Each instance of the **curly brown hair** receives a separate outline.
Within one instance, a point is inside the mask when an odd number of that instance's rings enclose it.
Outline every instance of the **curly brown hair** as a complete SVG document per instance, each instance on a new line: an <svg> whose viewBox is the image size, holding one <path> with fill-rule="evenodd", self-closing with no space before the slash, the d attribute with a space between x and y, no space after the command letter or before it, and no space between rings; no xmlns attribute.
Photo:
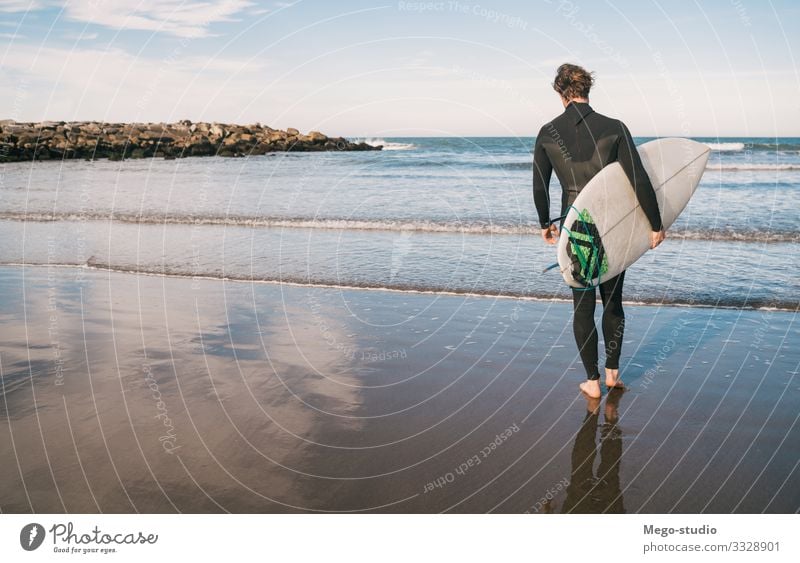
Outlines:
<svg viewBox="0 0 800 563"><path fill-rule="evenodd" d="M576 98L588 98L589 93L591 88L594 83L594 73L588 71L581 66L565 63L558 67L555 80L552 85L555 91L559 93L562 97L568 100Z"/></svg>

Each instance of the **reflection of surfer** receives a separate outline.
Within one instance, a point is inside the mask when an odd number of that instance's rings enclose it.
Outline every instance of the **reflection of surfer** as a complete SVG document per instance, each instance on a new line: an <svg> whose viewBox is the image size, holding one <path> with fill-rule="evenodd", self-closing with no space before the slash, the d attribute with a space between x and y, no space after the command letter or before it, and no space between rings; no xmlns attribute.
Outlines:
<svg viewBox="0 0 800 563"><path fill-rule="evenodd" d="M589 105L588 95L594 79L591 74L580 66L565 64L559 67L553 86L560 96L565 109L563 113L541 128L537 136L534 151L533 182L533 195L545 243L556 244L560 229L550 220L549 182L554 169L562 187L561 217L565 216L580 191L606 165L618 161L631 182L640 205L652 227L651 248L658 246L665 238L655 192L628 129L621 121L598 114ZM598 338L594 320L596 294L594 289L573 289L574 317L573 328L582 361L587 374L587 381L580 384L580 389L590 397L600 397L598 362ZM604 309L602 323L606 351L605 380L609 388L622 387L618 371L624 328L624 314L622 306L622 289L625 271L601 283L599 287Z"/></svg>
<svg viewBox="0 0 800 563"><path fill-rule="evenodd" d="M604 416L605 420L600 433L600 463L595 477L593 468L597 450L595 439L597 434L600 400L596 398L587 398L587 412L581 427L576 437L572 453L572 470L570 484L567 488L567 496L563 508L563 513L623 513L624 511L619 475L619 468L622 451L621 432L617 426L619 401L624 391L620 389L613 389L607 396Z"/></svg>

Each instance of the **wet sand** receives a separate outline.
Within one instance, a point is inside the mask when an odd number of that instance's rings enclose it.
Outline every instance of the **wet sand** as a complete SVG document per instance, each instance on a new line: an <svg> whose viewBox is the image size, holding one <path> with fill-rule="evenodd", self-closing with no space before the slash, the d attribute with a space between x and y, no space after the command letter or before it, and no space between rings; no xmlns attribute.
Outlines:
<svg viewBox="0 0 800 563"><path fill-rule="evenodd" d="M621 369L628 391L605 394L600 404L589 404L577 391L584 374L574 347L568 303L140 276L72 268L0 267L0 368L2 375L0 418L0 510L4 512L336 512L340 511L561 513L565 512L794 513L800 510L800 336L795 313L679 307L629 306Z"/></svg>

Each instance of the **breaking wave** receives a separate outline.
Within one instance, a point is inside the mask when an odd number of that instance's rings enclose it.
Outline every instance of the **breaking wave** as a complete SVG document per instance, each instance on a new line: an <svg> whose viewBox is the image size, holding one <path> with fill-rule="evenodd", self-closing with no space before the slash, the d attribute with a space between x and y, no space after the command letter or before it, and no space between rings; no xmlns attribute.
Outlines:
<svg viewBox="0 0 800 563"><path fill-rule="evenodd" d="M378 138L365 138L363 139L355 139L354 142L364 142L367 144L374 146L383 146L383 151L400 150L412 150L417 147L412 143L407 143L393 142Z"/></svg>
<svg viewBox="0 0 800 563"><path fill-rule="evenodd" d="M281 228L438 233L486 235L540 235L539 225L534 223L469 219L463 221L408 219L403 218L357 219L342 217L284 216L260 216L208 215L194 216L190 215L136 214L71 213L67 212L45 213L0 212L0 220L12 221L51 222L63 221L70 222L86 221L149 225L202 225L253 228ZM734 230L727 227L711 228L676 228L668 231L668 238L694 240L776 243L800 242L800 231L768 230Z"/></svg>

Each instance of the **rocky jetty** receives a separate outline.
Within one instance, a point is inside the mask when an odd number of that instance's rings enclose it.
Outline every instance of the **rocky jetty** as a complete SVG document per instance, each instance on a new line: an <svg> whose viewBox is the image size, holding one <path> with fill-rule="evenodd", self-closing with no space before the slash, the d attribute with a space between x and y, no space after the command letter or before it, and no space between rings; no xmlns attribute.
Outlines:
<svg viewBox="0 0 800 563"><path fill-rule="evenodd" d="M81 158L86 159L164 158L168 159L193 156L210 156L235 157L292 151L361 151L380 150L382 146L373 146L363 142L355 143L341 137L331 138L315 130L303 135L296 129L277 130L260 124L244 125L183 121L175 123L117 123L52 121L35 123L4 120L0 122L0 162Z"/></svg>

